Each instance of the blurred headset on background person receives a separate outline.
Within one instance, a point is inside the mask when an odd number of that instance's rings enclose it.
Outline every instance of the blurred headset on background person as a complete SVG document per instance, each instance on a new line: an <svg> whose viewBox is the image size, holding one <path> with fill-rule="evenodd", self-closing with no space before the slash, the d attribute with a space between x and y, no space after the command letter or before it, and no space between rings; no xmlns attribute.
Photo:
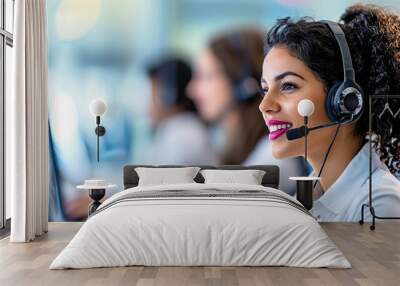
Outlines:
<svg viewBox="0 0 400 286"><path fill-rule="evenodd" d="M261 69L259 74L255 74L256 72L250 59L251 57L249 47L248 49L249 44L246 37L247 33L241 30L224 35L219 42L225 42L223 47L220 47L224 53L232 55L230 62L231 66L225 66L225 73L232 86L232 99L221 112L217 121L221 121L239 105L248 103L255 99L260 93L260 88L259 79L261 76Z"/></svg>
<svg viewBox="0 0 400 286"><path fill-rule="evenodd" d="M259 85L259 78L253 74L255 72L252 71L248 53L244 48L246 45L246 39L240 34L233 34L228 40L232 48L241 60L239 71L239 75L237 79L233 81L233 93L234 99L238 102L246 102L259 95L260 86Z"/></svg>

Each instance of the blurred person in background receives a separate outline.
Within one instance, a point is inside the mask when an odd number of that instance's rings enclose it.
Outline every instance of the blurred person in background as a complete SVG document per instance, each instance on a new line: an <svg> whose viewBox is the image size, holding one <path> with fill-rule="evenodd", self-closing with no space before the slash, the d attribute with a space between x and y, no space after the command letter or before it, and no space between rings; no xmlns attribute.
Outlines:
<svg viewBox="0 0 400 286"><path fill-rule="evenodd" d="M291 176L298 176L307 174L301 157L285 160L277 160L272 155L271 145L264 128L265 124L258 112L258 106L261 100L259 82L262 73L263 45L262 33L254 28L243 28L218 35L211 39L198 58L195 75L188 88L190 96L194 101L203 120L221 126L224 140L222 150L219 155L219 164L241 164L245 165L268 164L278 165L280 169L280 189L290 194L294 194L297 185L287 178Z"/></svg>
<svg viewBox="0 0 400 286"><path fill-rule="evenodd" d="M192 72L190 66L183 60L177 57L169 57L158 62L152 65L148 68L148 72L151 82L151 101L149 110L152 123L153 133L153 138L152 147L148 159L150 164L168 164L187 165L216 164L216 159L214 153L212 152L206 127L197 115L196 109L193 102L186 94L186 88L192 77Z"/></svg>

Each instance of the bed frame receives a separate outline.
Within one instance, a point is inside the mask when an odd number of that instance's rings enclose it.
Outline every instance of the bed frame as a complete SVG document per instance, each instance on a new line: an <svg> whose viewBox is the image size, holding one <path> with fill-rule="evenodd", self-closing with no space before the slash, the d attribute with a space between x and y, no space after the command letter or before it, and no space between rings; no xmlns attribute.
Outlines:
<svg viewBox="0 0 400 286"><path fill-rule="evenodd" d="M262 170L267 171L262 180L262 185L268 187L279 188L279 167L275 165L252 165L250 166L234 165L208 166L206 165L197 165L202 169L208 169L231 170L247 170L251 169ZM135 170L136 167L150 167L157 168L164 167L162 168L171 167L187 167L180 165L157 165L159 166L151 165L125 165L123 172L123 177L124 189L135 187L138 185L139 177ZM204 183L204 179L199 171L194 180L199 183Z"/></svg>

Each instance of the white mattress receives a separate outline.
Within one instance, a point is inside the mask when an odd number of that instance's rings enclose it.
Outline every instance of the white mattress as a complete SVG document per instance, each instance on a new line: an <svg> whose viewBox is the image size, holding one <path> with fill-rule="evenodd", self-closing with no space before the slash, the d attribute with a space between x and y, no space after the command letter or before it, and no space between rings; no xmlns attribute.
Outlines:
<svg viewBox="0 0 400 286"><path fill-rule="evenodd" d="M278 266L350 268L350 264L312 216L288 204L255 198L237 198L233 197L219 198L207 197L155 198L114 202L135 192L173 190L201 190L213 188L220 190L261 190L283 196L292 201L298 201L278 190L261 186L247 185L215 184L194 184L135 187L116 194L104 202L100 207L104 209L87 220L72 240L50 265L50 269L103 267L135 265L158 266Z"/></svg>

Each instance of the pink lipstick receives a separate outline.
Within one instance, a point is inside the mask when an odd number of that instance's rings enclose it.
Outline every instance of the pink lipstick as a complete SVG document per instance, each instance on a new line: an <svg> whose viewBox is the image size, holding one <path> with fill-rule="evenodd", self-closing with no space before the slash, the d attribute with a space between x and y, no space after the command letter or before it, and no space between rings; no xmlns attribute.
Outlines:
<svg viewBox="0 0 400 286"><path fill-rule="evenodd" d="M289 122L273 119L269 119L271 120L266 120L267 125L270 131L269 135L269 139L271 140L275 140L277 139L286 133L292 126L293 125Z"/></svg>

